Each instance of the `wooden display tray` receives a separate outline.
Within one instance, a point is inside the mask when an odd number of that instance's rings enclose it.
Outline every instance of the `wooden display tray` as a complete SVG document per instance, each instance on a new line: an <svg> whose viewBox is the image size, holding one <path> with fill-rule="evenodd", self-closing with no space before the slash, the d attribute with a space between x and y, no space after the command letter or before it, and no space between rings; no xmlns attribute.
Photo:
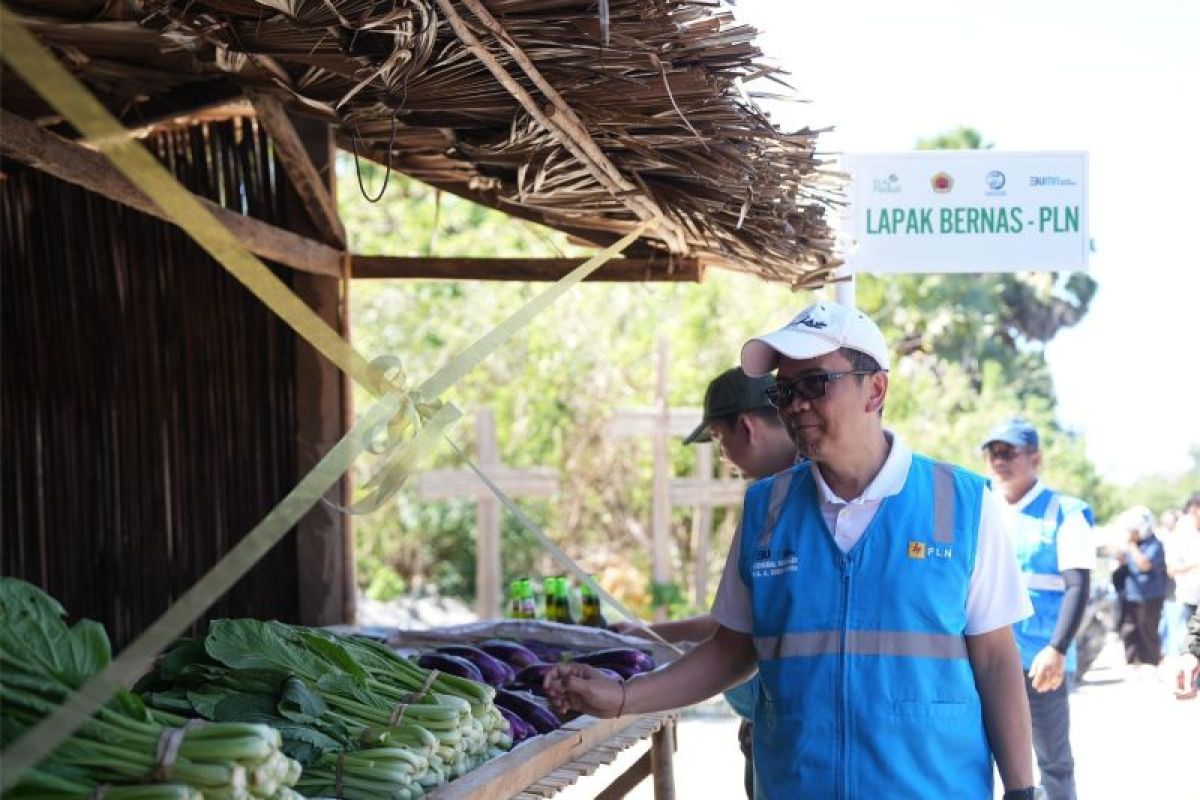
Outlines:
<svg viewBox="0 0 1200 800"><path fill-rule="evenodd" d="M621 797L650 774L654 775L656 800L672 800L674 793L672 765L676 711L608 719L581 716L565 724L559 730L535 738L426 795L426 800L499 800L503 798L542 798L551 796L581 777L614 760L619 752L648 738L652 739L649 752L618 778L598 797L614 800Z"/></svg>

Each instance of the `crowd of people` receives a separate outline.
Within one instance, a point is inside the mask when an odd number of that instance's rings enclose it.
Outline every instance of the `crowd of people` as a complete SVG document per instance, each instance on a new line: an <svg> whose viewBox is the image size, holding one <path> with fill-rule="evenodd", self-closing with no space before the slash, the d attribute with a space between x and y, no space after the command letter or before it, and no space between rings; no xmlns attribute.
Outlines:
<svg viewBox="0 0 1200 800"><path fill-rule="evenodd" d="M889 387L889 348L875 323L856 309L825 301L808 307L782 328L744 343L740 366L715 378L705 397L704 421L688 442L711 438L752 483L710 615L655 626L651 634L698 644L662 670L621 681L583 664L560 665L548 672L543 686L553 706L608 717L678 708L724 691L743 719L739 737L746 760L746 792L756 798L948 797L990 799L997 772L1007 800L1074 800L1075 788L1068 697L1076 666L1075 640L1087 607L1098 554L1095 519L1088 503L1043 483L1041 442L1036 428L1020 416L999 421L979 444L989 477L922 455L882 423ZM1120 595L1120 629L1129 662L1159 666L1165 654L1180 652L1175 681L1180 698L1192 696L1200 669L1200 618L1195 614L1200 578L1200 491L1158 532L1149 509L1131 509L1117 521L1120 540L1107 549ZM1190 631L1179 625L1190 614Z"/></svg>
<svg viewBox="0 0 1200 800"><path fill-rule="evenodd" d="M1200 605L1200 490L1188 497L1180 509L1167 509L1156 518L1149 508L1137 505L1119 515L1114 525L1114 540L1104 544L1103 549L1114 561L1112 581L1119 598L1118 627L1124 645L1127 664L1149 674L1166 660L1185 654L1188 623Z"/></svg>

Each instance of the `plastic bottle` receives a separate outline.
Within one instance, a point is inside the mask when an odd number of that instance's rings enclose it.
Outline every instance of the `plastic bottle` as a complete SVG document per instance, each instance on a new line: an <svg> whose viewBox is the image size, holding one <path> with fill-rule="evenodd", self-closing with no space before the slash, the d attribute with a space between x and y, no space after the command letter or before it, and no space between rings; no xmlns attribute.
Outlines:
<svg viewBox="0 0 1200 800"><path fill-rule="evenodd" d="M587 582L580 587L582 603L582 617L579 624L592 627L606 628L607 624L602 612L600 598Z"/></svg>
<svg viewBox="0 0 1200 800"><path fill-rule="evenodd" d="M528 579L520 579L510 582L510 617L517 619L536 619L536 607L534 601L532 585Z"/></svg>
<svg viewBox="0 0 1200 800"><path fill-rule="evenodd" d="M553 622L561 622L560 602L558 590L558 581L557 577L549 576L543 579L545 612L544 613L544 619Z"/></svg>
<svg viewBox="0 0 1200 800"><path fill-rule="evenodd" d="M567 576L558 576L556 584L559 600L560 617L559 621L565 624L575 624L576 618L571 606L569 579Z"/></svg>

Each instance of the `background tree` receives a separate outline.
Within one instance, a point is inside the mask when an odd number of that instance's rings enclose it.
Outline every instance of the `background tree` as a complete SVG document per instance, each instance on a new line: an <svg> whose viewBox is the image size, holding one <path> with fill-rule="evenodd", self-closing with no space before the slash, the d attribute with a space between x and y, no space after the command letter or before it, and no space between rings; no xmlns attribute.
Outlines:
<svg viewBox="0 0 1200 800"><path fill-rule="evenodd" d="M447 394L468 416L484 404L496 413L501 459L514 467L549 466L559 470L562 491L550 501L518 501L568 552L626 600L648 611L651 456L649 442L610 439L605 432L615 408L650 404L654 394L656 340L665 335L671 343L670 404L698 406L709 378L735 363L744 339L785 323L802 306L819 297L733 273L712 271L701 284L583 284L572 291ZM1055 393L1043 350L1057 332L1083 318L1096 286L1088 276L1026 273L1013 275L902 275L857 277L859 305L879 321L896 348L887 422L924 453L983 470L978 447L987 429L1000 417L1022 412L1043 431L1049 483L1089 499L1105 519L1129 499L1099 478L1078 437L1055 422ZM413 381L422 379L540 290L543 285L470 281L357 281L351 294L355 344L367 355L399 355ZM395 175L383 201L372 206L355 189L341 192L340 204L354 252L402 255L471 256L550 256L586 254L560 233L522 222ZM390 508L355 522L360 581L377 598L425 586L469 599L474 595L474 514L469 502L421 503L406 489ZM559 572L506 513L503 518L504 578ZM676 576L691 575L690 510L676 508L672 522ZM978 132L962 127L922 145L988 147ZM692 472L694 451L674 441L670 451L676 475ZM723 554L731 532L719 513L711 552ZM460 423L450 434L470 453L472 426ZM353 161L341 161L342 186L354 187ZM363 164L367 188L379 186L381 171ZM722 558L713 556L709 585L715 588ZM457 466L444 450L436 455L436 466Z"/></svg>

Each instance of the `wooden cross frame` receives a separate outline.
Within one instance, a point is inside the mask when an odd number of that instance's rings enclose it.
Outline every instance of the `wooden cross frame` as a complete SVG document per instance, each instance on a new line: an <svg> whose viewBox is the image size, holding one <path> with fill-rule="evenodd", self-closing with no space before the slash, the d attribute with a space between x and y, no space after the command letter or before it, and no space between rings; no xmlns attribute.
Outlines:
<svg viewBox="0 0 1200 800"><path fill-rule="evenodd" d="M694 508L692 533L693 541L693 603L701 609L707 606L709 549L713 520L713 509L721 507L741 506L747 484L744 480L713 478L714 456L714 446L711 442L695 444L697 457L695 477L672 479L669 488L669 497L671 506L686 506Z"/></svg>
<svg viewBox="0 0 1200 800"><path fill-rule="evenodd" d="M608 432L616 438L652 437L653 456L652 519L652 580L659 585L669 582L671 575L669 545L669 529L672 506L690 506L694 508L693 533L695 544L694 585L696 606L705 606L707 598L708 544L712 526L712 508L741 504L745 488L743 481L712 479L714 458L712 444L697 444L697 468L695 478L672 479L667 447L670 437L686 437L703 419L703 409L694 407L669 408L667 401L669 358L669 342L664 337L658 341L655 406L617 410ZM656 621L665 618L666 608L655 608Z"/></svg>
<svg viewBox="0 0 1200 800"><path fill-rule="evenodd" d="M476 610L481 619L495 618L501 612L501 503L486 485L470 469L429 471L418 476L416 483L418 494L423 500L473 498L476 504ZM480 409L476 416L476 434L477 464L510 497L546 497L558 493L558 474L551 468L516 469L504 466L500 463L494 416L490 409Z"/></svg>

